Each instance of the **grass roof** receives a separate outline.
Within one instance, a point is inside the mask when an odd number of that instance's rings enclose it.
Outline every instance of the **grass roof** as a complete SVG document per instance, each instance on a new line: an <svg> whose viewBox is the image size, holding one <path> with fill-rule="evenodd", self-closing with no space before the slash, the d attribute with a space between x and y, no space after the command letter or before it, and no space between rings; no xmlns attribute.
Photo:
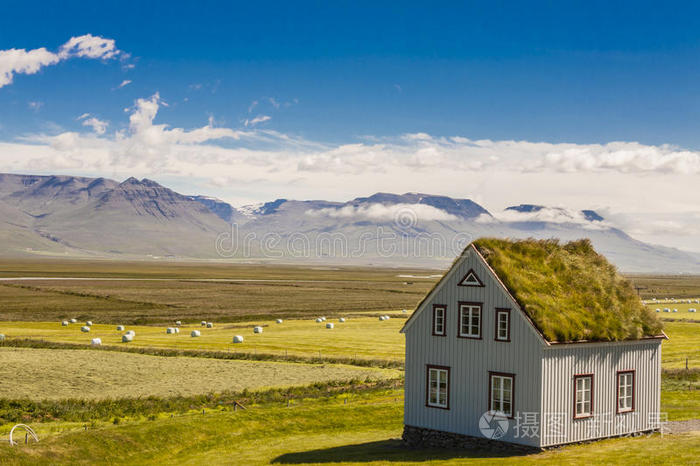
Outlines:
<svg viewBox="0 0 700 466"><path fill-rule="evenodd" d="M557 240L513 240L486 238L477 240L473 244L499 276L521 307L550 342L591 341L613 341L637 339L647 336L655 336L661 333L662 325L658 317L642 304L631 283L620 275L615 268L606 258L595 251L589 240L585 239L562 244Z"/></svg>

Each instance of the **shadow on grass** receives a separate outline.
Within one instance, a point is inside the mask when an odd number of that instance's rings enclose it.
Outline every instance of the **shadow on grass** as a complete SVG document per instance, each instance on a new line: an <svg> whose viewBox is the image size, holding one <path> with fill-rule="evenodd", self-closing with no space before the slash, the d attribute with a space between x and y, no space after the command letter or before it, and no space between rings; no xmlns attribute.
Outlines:
<svg viewBox="0 0 700 466"><path fill-rule="evenodd" d="M378 461L404 463L410 461L424 461L444 459L473 458L504 458L516 456L525 456L525 454L511 451L471 450L461 449L414 449L406 447L400 439L391 439L350 445L285 454L277 457L271 462L277 464L328 463L343 462L373 462Z"/></svg>

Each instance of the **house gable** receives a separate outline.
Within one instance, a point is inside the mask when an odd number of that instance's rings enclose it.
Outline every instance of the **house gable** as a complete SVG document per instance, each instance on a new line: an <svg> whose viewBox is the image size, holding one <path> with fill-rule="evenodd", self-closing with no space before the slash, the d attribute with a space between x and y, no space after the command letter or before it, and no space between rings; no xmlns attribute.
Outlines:
<svg viewBox="0 0 700 466"><path fill-rule="evenodd" d="M549 344L511 295L500 279L474 246L470 244L454 262L451 267L419 304L400 332L406 334L423 313L432 316L433 305L446 305L448 309L448 315L452 316L449 324L452 328L447 330L448 335L457 335L455 317L458 311L459 303L475 303L484 302L483 296L487 293L497 292L503 295L504 303L498 307L502 309L510 309L510 319L524 319L530 328L531 334L545 346ZM446 298L442 298L446 287L454 287L453 294L459 298L453 302L448 303ZM482 323L481 336L493 340L494 329ZM479 285L463 285L465 279L472 279L473 276L478 280ZM495 309L482 309L482 313L495 313Z"/></svg>

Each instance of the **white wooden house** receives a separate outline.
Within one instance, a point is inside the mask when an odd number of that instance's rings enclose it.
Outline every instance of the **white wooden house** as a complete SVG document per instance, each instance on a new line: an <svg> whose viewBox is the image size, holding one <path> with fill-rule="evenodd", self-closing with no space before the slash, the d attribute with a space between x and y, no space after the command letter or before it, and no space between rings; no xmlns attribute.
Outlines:
<svg viewBox="0 0 700 466"><path fill-rule="evenodd" d="M505 442L539 448L574 442L655 430L662 419L660 408L661 342L666 336L657 328L650 334L648 328L632 338L565 341L558 341L550 335L557 325L579 325L566 309L555 310L546 336L527 292L509 289L505 282L514 282L498 275L489 263L478 241L468 246L415 310L401 331L406 336L405 417L404 440L411 444L429 443L435 445ZM553 293L564 297L567 287L588 287L586 273L579 277L563 274L559 277L544 277L550 286L564 287ZM603 311L591 312L591 320L598 322L606 317L605 303L596 303ZM515 243L507 240L491 240L493 245ZM589 332L585 312L582 332ZM508 260L509 247L498 252ZM630 289L612 290L616 294L630 293ZM524 267L514 273L531 274ZM596 293L588 293L589 299L596 299ZM615 286L632 286L615 282ZM602 266L612 268L606 261Z"/></svg>

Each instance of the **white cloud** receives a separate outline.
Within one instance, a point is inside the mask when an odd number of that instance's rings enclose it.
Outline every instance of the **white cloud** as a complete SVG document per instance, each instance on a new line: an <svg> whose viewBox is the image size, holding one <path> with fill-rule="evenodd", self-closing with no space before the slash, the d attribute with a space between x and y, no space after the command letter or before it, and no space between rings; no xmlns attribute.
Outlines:
<svg viewBox="0 0 700 466"><path fill-rule="evenodd" d="M115 47L115 41L89 34L78 37L73 37L59 48L57 53L49 51L44 47L27 51L26 49L16 49L0 50L0 88L12 83L16 74L35 74L44 67L56 64L60 61L75 57L95 59L112 59L122 52Z"/></svg>
<svg viewBox="0 0 700 466"><path fill-rule="evenodd" d="M244 122L244 126L248 127L251 126L251 127L264 122L271 120L271 117L266 115L259 115L254 118L249 120L250 119L246 119Z"/></svg>
<svg viewBox="0 0 700 466"><path fill-rule="evenodd" d="M92 128L95 133L99 135L103 135L105 133L109 123L105 121L99 120L98 118L90 116L87 112L77 118L77 120L82 120L82 125L88 127Z"/></svg>
<svg viewBox="0 0 700 466"><path fill-rule="evenodd" d="M28 101L28 106L31 110L38 111L43 107L44 103L40 101L30 101L29 103Z"/></svg>
<svg viewBox="0 0 700 466"><path fill-rule="evenodd" d="M524 212L508 209L496 213L492 212L490 216L482 213L475 221L483 224L502 222L506 223L517 222L544 222L558 224L575 224L587 229L597 230L610 228L611 226L607 221L589 220L581 211L560 207L544 207L540 209L530 212Z"/></svg>
<svg viewBox="0 0 700 466"><path fill-rule="evenodd" d="M132 80L123 80L119 86L118 87L118 88L122 88L132 83Z"/></svg>
<svg viewBox="0 0 700 466"><path fill-rule="evenodd" d="M311 216L325 216L333 218L354 218L369 219L375 221L393 221L403 216L409 217L413 219L417 222L424 221L451 221L458 220L456 216L450 214L445 211L429 205L421 204L407 204L403 203L390 205L385 205L378 203L373 203L368 205L356 206L346 206L339 208L326 208L306 211L305 214Z"/></svg>

